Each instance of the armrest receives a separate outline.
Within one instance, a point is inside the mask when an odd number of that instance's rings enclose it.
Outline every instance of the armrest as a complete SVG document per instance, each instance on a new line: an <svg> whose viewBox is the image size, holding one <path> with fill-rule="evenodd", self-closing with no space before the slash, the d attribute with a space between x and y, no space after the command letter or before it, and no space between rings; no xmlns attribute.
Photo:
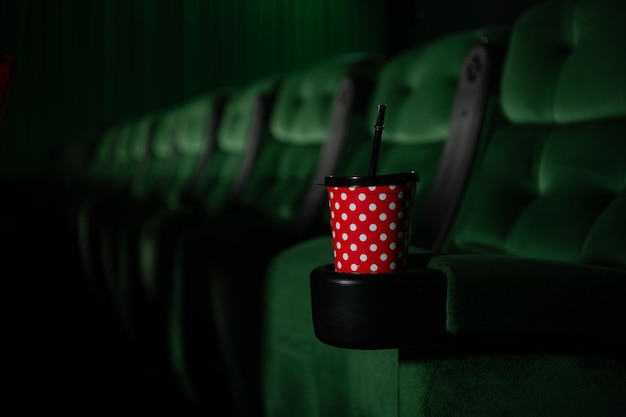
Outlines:
<svg viewBox="0 0 626 417"><path fill-rule="evenodd" d="M607 347L626 344L626 316L623 305L626 292L626 270L598 266L502 256L466 255L442 255L431 258L427 267L440 270L446 275L447 283L446 329L450 334L462 337L492 336L540 344L547 343L569 346L590 345Z"/></svg>
<svg viewBox="0 0 626 417"><path fill-rule="evenodd" d="M605 267L504 256L482 255L424 255L417 264L401 273L373 275L362 274L358 275L336 273L330 264L313 269L310 275L313 322L317 338L324 343L340 347L354 349L418 348L423 352L446 353L458 350L484 352L490 349L531 349L586 350L623 354L626 350L626 317L621 306L626 292L626 271Z"/></svg>

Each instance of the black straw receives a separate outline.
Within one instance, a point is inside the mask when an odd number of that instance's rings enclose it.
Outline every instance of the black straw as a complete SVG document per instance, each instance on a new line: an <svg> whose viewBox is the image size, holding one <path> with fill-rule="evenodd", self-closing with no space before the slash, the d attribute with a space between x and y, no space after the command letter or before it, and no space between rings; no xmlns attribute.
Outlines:
<svg viewBox="0 0 626 417"><path fill-rule="evenodd" d="M382 131L384 128L384 118L385 114L386 106L385 104L378 104L378 112L375 127L373 144L370 163L369 174L371 176L375 176L376 174L378 160L379 154Z"/></svg>

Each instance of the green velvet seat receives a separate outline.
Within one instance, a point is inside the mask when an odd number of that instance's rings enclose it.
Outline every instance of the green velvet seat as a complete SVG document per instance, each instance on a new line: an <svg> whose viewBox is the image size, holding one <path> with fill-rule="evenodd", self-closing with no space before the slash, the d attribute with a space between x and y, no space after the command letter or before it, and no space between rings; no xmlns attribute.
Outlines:
<svg viewBox="0 0 626 417"><path fill-rule="evenodd" d="M364 121L366 110L363 104L371 92L371 87L380 64L380 58L364 53L356 53L336 56L286 75L278 90L269 118L269 136L260 146L249 175L236 199L222 214L207 217L203 222L188 227L177 238L173 268L172 306L168 323L172 366L182 389L200 407L210 408L215 384L230 390L223 374L224 364L215 339L213 317L213 304L221 302L219 291L209 291L212 274L220 276L225 267L229 270L226 279L233 275L239 279L259 267L281 247L316 232L323 220L320 214L325 205L323 188L318 185L321 177L349 153L355 143L369 142L371 134ZM260 300L254 292L254 281L246 292L256 303Z"/></svg>
<svg viewBox="0 0 626 417"><path fill-rule="evenodd" d="M128 279L129 272L134 270L138 258L135 241L139 230L144 220L165 207L178 207L187 188L205 169L207 160L214 147L216 123L223 105L225 91L217 90L200 96L172 108L159 112L149 142L149 147L135 167L129 184L122 192L106 195L99 204L83 214L84 223L92 226L81 228L91 239L90 251L100 265L92 279L104 286L114 312L119 315L126 330L132 335L127 307L132 305L125 299L135 293L129 288L136 283Z"/></svg>
<svg viewBox="0 0 626 417"><path fill-rule="evenodd" d="M310 415L393 415L397 404L379 400L394 395L394 354L389 351L353 351L330 347L316 340L312 327L309 282L309 273L315 266L334 262L329 228L324 235L292 246L274 257L267 271L263 317L263 344L260 348L250 341L249 350L259 349L263 356L262 374L258 376L254 370L249 369L233 378L261 378L261 385L255 384L255 415L262 408L267 416ZM479 98L480 90L467 90L460 81L471 71L475 46L482 41L493 52L490 61L478 61L484 71L488 63L497 74L497 52L509 33L505 28L489 28L482 30L454 33L413 48L389 60L382 69L370 105L370 120L375 120L376 103L386 103L388 107L382 139L378 169L379 174L416 170L420 176L415 201L414 222L419 221L437 174L447 141L452 138L462 147L476 140L477 130L459 128L459 121L467 116L467 105L481 119L482 112L476 108L483 106L489 111L491 100ZM371 143L366 143L345 168L353 175L364 174L369 162ZM459 163L464 158L471 160L471 154L460 156ZM473 100L468 104L461 101L461 97ZM233 355L231 361L243 360Z"/></svg>
<svg viewBox="0 0 626 417"><path fill-rule="evenodd" d="M92 156L80 172L81 178L68 194L68 233L70 239L76 239L76 248L87 283L103 306L109 305L110 301L102 272L103 265L100 253L99 230L102 213L107 211L107 202L111 199L125 194L131 188L136 170L140 167L148 149L151 138L155 115L151 114L140 119L126 121L106 129L96 141Z"/></svg>
<svg viewBox="0 0 626 417"><path fill-rule="evenodd" d="M626 144L626 85L622 74L626 73L626 30L620 18L626 11L622 1L551 1L533 8L516 23L502 79L502 109L510 125L496 130L469 187L458 218L444 250L452 254L433 257L428 266L443 272L447 281L446 331L454 338L466 338L488 346L493 339L529 345L528 349L486 349L453 358L422 358L410 350L400 350L399 387L401 408L411 415L429 410L433 415L449 415L450 409L463 411L463 415L610 416L626 414L625 319L620 307L626 286Z"/></svg>
<svg viewBox="0 0 626 417"><path fill-rule="evenodd" d="M205 161L203 170L174 193L170 192L169 203L160 206L144 218L137 218L135 223L126 226L124 235L119 236L125 249L115 261L118 280L115 292L120 311L132 338L142 346L163 353L166 345L165 335L166 319L165 315L169 305L173 251L179 233L186 228L222 211L235 199L248 176L258 149L268 137L267 118L280 77L268 77L241 88L232 90L226 99L216 125L215 143Z"/></svg>
<svg viewBox="0 0 626 417"><path fill-rule="evenodd" d="M440 275L447 288L443 301L422 320L436 320L440 308L446 313L441 325L446 337L415 325L405 331L424 340L410 348L361 350L339 348L316 341L311 324L311 307L293 296L309 292L309 281L303 277L303 260L331 264L328 241L309 242L303 247L293 247L276 258L270 271L267 302L265 415L522 416L614 416L626 413L626 371L624 317L620 307L626 285L626 139L626 90L625 27L620 20L626 9L620 1L555 0L535 5L514 24L500 83L502 117L486 118L481 148L461 204L444 244L436 253L418 246L412 249L428 261L426 266ZM420 280L419 271L411 278Z"/></svg>

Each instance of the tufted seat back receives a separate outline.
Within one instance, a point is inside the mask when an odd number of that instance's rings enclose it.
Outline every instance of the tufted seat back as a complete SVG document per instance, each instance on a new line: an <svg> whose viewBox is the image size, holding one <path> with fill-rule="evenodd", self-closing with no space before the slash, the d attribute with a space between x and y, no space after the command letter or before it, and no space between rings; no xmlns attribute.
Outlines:
<svg viewBox="0 0 626 417"><path fill-rule="evenodd" d="M622 268L626 267L626 97L626 27L620 19L626 12L626 4L616 1L550 1L533 9L521 18L513 32L501 84L502 110L509 124L494 133L477 173L467 192L464 206L449 247L453 251L502 254L558 261L578 262Z"/></svg>
<svg viewBox="0 0 626 417"><path fill-rule="evenodd" d="M207 213L214 213L235 200L248 177L259 148L269 136L267 121L273 98L279 82L279 77L269 77L233 92L227 99L217 128L214 147L211 152L210 161L192 189L189 190L193 200L200 202Z"/></svg>
<svg viewBox="0 0 626 417"><path fill-rule="evenodd" d="M183 191L201 176L215 146L215 132L224 99L224 93L220 91L206 94L188 102L177 111L177 119L172 146L173 153L169 175L165 175L161 190L162 199L172 206L178 205Z"/></svg>
<svg viewBox="0 0 626 417"><path fill-rule="evenodd" d="M500 87L503 123L490 126L484 137L488 140L480 153L444 251L428 260L428 267L440 271L446 286L441 307L445 313L443 326L456 355L438 355L446 349L436 349L432 358L422 356L418 349L400 349L399 374L401 407L409 415L448 415L453 409L468 417L489 415L578 416L623 416L626 410L624 345L626 341L622 298L626 288L626 82L626 27L623 23L626 4L620 0L547 0L526 11L514 25L503 69Z"/></svg>
<svg viewBox="0 0 626 417"><path fill-rule="evenodd" d="M239 206L263 213L281 225L291 225L297 228L311 224L311 219L321 210L325 189L316 185L334 166L339 155L344 154L352 141L368 139L355 134L354 126L359 124L353 121L362 119L362 113L358 107L361 79L372 79L379 66L378 59L367 54L347 54L336 57L306 69L292 73L283 82L277 94L269 119L269 137L260 148L248 179L239 196Z"/></svg>
<svg viewBox="0 0 626 417"><path fill-rule="evenodd" d="M451 134L452 115L459 86L460 70L470 50L482 42L490 48L504 43L509 31L503 27L490 27L451 33L441 38L406 51L388 60L381 70L367 108L367 115L363 128L369 138L373 135L373 126L377 116L377 105L383 103L387 105L377 170L378 174L388 174L415 170L421 175L413 210L415 226L423 212L423 207L432 187L443 152L444 146ZM366 175L371 155L371 141L361 141L336 173L347 175ZM472 132L464 131L459 134L461 142L471 142ZM477 100L472 102L472 111L483 105Z"/></svg>
<svg viewBox="0 0 626 417"><path fill-rule="evenodd" d="M153 136L144 162L141 167L137 172L130 190L132 195L142 198L150 194L157 185L161 177L171 171L171 159L173 155L173 142L177 124L178 114L171 110L164 113L160 113L155 116L155 124Z"/></svg>

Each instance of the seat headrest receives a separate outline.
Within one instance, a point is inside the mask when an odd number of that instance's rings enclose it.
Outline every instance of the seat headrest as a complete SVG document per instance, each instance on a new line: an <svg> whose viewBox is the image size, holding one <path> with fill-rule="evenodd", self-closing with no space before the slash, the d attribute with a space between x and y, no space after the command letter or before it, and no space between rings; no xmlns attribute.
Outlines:
<svg viewBox="0 0 626 417"><path fill-rule="evenodd" d="M338 89L344 79L355 76L374 76L379 67L378 59L367 54L360 54L356 53L338 56L307 69L293 73L285 81L277 94L276 102L270 120L270 128L273 138L284 143L305 145L310 144L321 144L326 140L332 114L334 100Z"/></svg>
<svg viewBox="0 0 626 417"><path fill-rule="evenodd" d="M219 123L216 140L217 147L223 152L233 154L243 154L248 145L249 135L252 122L251 116L254 109L264 95L271 93L276 88L278 81L278 77L272 77L253 83L253 84L233 93L228 99L225 105L223 114Z"/></svg>
<svg viewBox="0 0 626 417"><path fill-rule="evenodd" d="M150 138L151 138L155 115L153 114L148 114L132 123L132 142L130 146L131 157L136 160L140 160L141 158L145 157Z"/></svg>
<svg viewBox="0 0 626 417"><path fill-rule="evenodd" d="M150 142L151 156L160 159L165 159L171 156L173 152L173 142L175 137L180 110L178 107L161 113L157 118L154 134Z"/></svg>
<svg viewBox="0 0 626 417"><path fill-rule="evenodd" d="M211 142L215 140L212 136L211 128L215 120L217 108L221 99L221 93L214 93L212 92L199 97L187 103L178 111L179 118L177 124L175 140L177 152L184 155L195 156L203 152L207 145L207 141Z"/></svg>
<svg viewBox="0 0 626 417"><path fill-rule="evenodd" d="M626 15L626 3L621 0L552 0L534 7L518 19L513 31L503 72L501 89L503 110L510 120L517 123L527 123L542 124L579 122L626 115L626 54L624 50L626 38L626 25L623 20Z"/></svg>
<svg viewBox="0 0 626 417"><path fill-rule="evenodd" d="M451 112L463 62L470 48L479 42L488 43L491 35L498 37L507 37L508 28L495 28L453 33L439 39L429 42L407 51L389 60L381 70L372 99L368 120L376 121L377 103L387 103L390 107L386 115L384 135L386 143L411 144L441 142L445 141L448 135Z"/></svg>

